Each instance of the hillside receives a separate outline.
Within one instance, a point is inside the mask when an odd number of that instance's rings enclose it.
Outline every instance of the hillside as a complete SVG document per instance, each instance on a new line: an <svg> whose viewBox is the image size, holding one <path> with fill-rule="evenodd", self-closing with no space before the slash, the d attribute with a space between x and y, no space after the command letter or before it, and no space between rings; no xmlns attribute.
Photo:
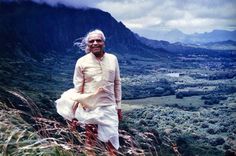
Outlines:
<svg viewBox="0 0 236 156"><path fill-rule="evenodd" d="M12 3L1 2L0 17L0 47L1 51L0 56L5 57L32 57L38 60L45 58L53 54L55 55L60 54L67 55L73 53L75 56L75 48L73 44L75 40L85 35L89 31L96 28L103 30L106 35L107 40L106 47L107 51L115 52L119 56L123 56L130 55L134 56L157 57L167 52L162 49L153 49L141 43L135 37L133 33L120 22L118 22L108 13L97 9L89 8L85 9L83 8L79 9L69 8L62 5L56 7L52 7L45 4L37 4L30 1L23 1L21 2L10 2Z"/></svg>

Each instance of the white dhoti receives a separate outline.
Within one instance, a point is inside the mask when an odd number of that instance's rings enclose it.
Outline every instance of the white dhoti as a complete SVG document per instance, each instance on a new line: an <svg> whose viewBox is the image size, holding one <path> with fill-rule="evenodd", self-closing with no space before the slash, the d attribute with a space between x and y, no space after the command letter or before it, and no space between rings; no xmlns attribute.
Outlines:
<svg viewBox="0 0 236 156"><path fill-rule="evenodd" d="M73 104L76 103L74 99L69 96L73 95L73 94L68 94L68 90L64 95L63 93L60 99L56 100L56 105L57 111L60 115L66 119L71 121L74 117L78 120L80 124L94 124L98 125L98 139L104 142L106 142L110 141L115 148L118 149L119 147L119 143L118 124L118 117L116 107L115 105L104 106L98 107L92 110L84 110L80 103L77 108L75 114L73 114L72 109ZM86 101L85 94L83 96L83 100ZM91 95L89 95L89 99L91 102ZM70 93L73 91L69 90Z"/></svg>
<svg viewBox="0 0 236 156"><path fill-rule="evenodd" d="M119 147L119 143L118 124L118 119L116 107L115 105L98 107L96 109L89 111L84 110L81 106L80 106L80 104L75 113L75 118L78 119L79 122L83 124L97 124L98 126L98 139L104 142L106 142L110 141L115 148L118 149Z"/></svg>

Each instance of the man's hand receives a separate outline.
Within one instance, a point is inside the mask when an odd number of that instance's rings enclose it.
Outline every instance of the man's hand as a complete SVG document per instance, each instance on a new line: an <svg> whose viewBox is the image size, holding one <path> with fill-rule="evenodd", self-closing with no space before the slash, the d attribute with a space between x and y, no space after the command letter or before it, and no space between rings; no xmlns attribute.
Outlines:
<svg viewBox="0 0 236 156"><path fill-rule="evenodd" d="M119 121L121 121L123 116L122 117L122 113L121 109L117 109L118 117Z"/></svg>

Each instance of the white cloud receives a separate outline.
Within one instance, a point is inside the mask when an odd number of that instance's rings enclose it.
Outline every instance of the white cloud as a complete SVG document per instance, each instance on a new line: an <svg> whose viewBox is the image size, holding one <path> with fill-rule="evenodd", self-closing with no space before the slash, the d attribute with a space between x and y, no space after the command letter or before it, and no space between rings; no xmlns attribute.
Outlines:
<svg viewBox="0 0 236 156"><path fill-rule="evenodd" d="M46 3L52 6L57 6L59 4L63 4L70 7L80 8L81 7L96 7L94 6L102 0L31 0L38 3Z"/></svg>
<svg viewBox="0 0 236 156"><path fill-rule="evenodd" d="M138 28L142 28L155 26L160 24L161 23L161 19L157 17L149 16L147 16L145 17L138 18L134 19L126 20L122 21L126 24L127 27Z"/></svg>
<svg viewBox="0 0 236 156"><path fill-rule="evenodd" d="M103 0L103 2L97 4L96 6L101 9L109 12L116 18L119 20L120 19L124 20L127 19L133 19L135 18L144 16L146 14L146 10L149 10L152 5L151 0L138 0L140 1L135 0L117 1L114 2L106 0Z"/></svg>
<svg viewBox="0 0 236 156"><path fill-rule="evenodd" d="M126 26L132 30L155 31L178 29L186 33L203 32L207 31L211 31L214 29L236 29L235 25L236 11L236 0L184 0L180 1L174 0L167 0L163 1L159 0L131 0L115 1L103 0L102 2L97 4L96 7L109 12L119 21L122 21Z"/></svg>

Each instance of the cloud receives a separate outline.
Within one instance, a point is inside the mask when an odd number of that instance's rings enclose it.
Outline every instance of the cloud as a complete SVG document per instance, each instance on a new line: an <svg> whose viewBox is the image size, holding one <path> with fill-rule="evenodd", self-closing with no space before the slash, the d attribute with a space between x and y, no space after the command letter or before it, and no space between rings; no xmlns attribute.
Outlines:
<svg viewBox="0 0 236 156"><path fill-rule="evenodd" d="M126 26L133 30L154 31L170 30L174 29L178 29L186 33L203 32L207 31L211 31L214 29L236 29L235 25L236 17L236 0L184 0L180 1L174 0L164 0L166 1L158 0L130 0L112 1L104 0L95 6L109 12L118 20L123 22Z"/></svg>
<svg viewBox="0 0 236 156"><path fill-rule="evenodd" d="M138 0L140 1L134 0L128 0L114 1L103 0L102 2L97 4L96 6L101 9L109 12L116 18L124 20L127 19L132 19L146 15L146 10L149 10L152 6L152 1L148 0Z"/></svg>
<svg viewBox="0 0 236 156"><path fill-rule="evenodd" d="M86 7L95 7L97 3L98 3L102 0L31 0L37 3L45 3L51 6L57 6L59 4L64 4L65 6L77 8Z"/></svg>
<svg viewBox="0 0 236 156"><path fill-rule="evenodd" d="M129 20L125 20L123 21L126 25L128 27L140 28L151 27L158 25L161 23L161 19L157 17L149 16L145 16L147 17L138 18Z"/></svg>

